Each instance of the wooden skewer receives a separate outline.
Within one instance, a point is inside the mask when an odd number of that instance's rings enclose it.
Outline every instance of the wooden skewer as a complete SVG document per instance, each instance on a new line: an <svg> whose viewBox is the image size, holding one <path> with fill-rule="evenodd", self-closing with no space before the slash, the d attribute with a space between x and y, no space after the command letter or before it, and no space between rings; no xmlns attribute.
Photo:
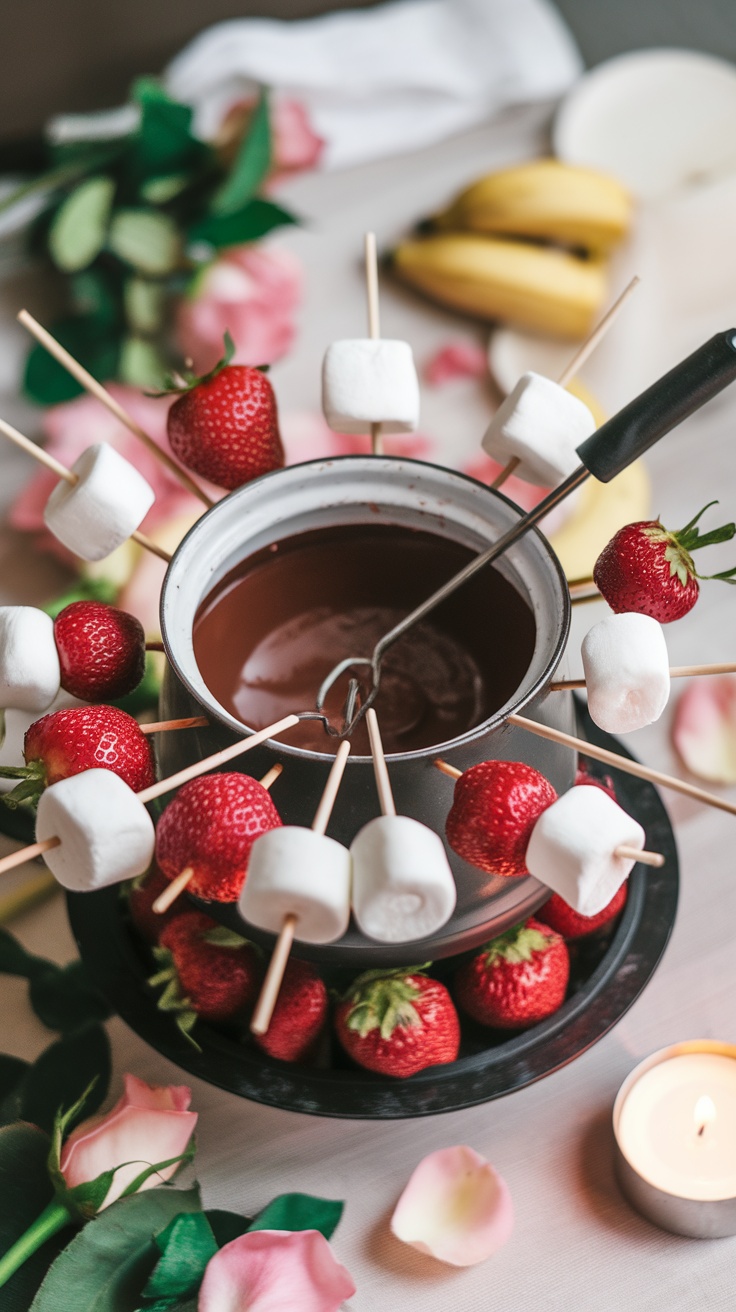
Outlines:
<svg viewBox="0 0 736 1312"><path fill-rule="evenodd" d="M38 446L5 421L0 419L0 431L15 445L29 454L39 463L46 467L71 486L76 486L79 481L78 476L68 469L42 448ZM141 532L137 530L130 535L137 543L169 564L172 556Z"/></svg>
<svg viewBox="0 0 736 1312"><path fill-rule="evenodd" d="M146 641L145 648L146 652L163 653L165 652L165 647L163 641L154 640Z"/></svg>
<svg viewBox="0 0 736 1312"><path fill-rule="evenodd" d="M596 587L592 587L587 591L581 591L571 596L571 605L576 606L602 600L602 595Z"/></svg>
<svg viewBox="0 0 736 1312"><path fill-rule="evenodd" d="M158 722L144 723L139 726L144 735L150 735L161 732L208 726L209 722L207 718L203 716L198 716Z"/></svg>
<svg viewBox="0 0 736 1312"><path fill-rule="evenodd" d="M736 663L715 663L710 664L670 667L670 677L674 678L729 674L736 673ZM549 691L555 691L585 689L586 683L584 678L555 681L549 685Z"/></svg>
<svg viewBox="0 0 736 1312"><path fill-rule="evenodd" d="M396 809L382 743L377 717L374 709L370 708L366 714L366 720L373 759L374 772L382 815L396 816Z"/></svg>
<svg viewBox="0 0 736 1312"><path fill-rule="evenodd" d="M183 487L204 503L210 509L215 503L191 477L166 451L162 450L150 436L114 398L27 310L23 309L17 315L18 320L55 359L75 378L86 391L95 397L144 444L151 454L169 469Z"/></svg>
<svg viewBox="0 0 736 1312"><path fill-rule="evenodd" d="M196 872L193 867L187 866L180 872L162 892L152 904L152 911L157 914L163 914L173 903L186 888ZM267 791L283 771L283 766L278 762L265 774L259 782Z"/></svg>
<svg viewBox="0 0 736 1312"><path fill-rule="evenodd" d="M621 771L692 798L703 803L736 815L736 804L660 771L652 769L609 750L597 747L581 739L515 714L509 714L507 721L532 733L577 751L590 758L601 762Z"/></svg>
<svg viewBox="0 0 736 1312"><path fill-rule="evenodd" d="M567 384L596 348L609 329L640 281L639 276L634 276L626 287L588 336L581 344L558 379L558 384L564 388ZM490 485L493 490L499 489L513 473L520 463L520 458L513 457Z"/></svg>
<svg viewBox="0 0 736 1312"><path fill-rule="evenodd" d="M269 1027L280 989L299 918L293 914L288 914L284 918L253 1015L250 1026L251 1032L258 1035L265 1034ZM325 833L342 778L351 746L348 740L343 740L338 749L311 827L313 831L319 834Z"/></svg>
<svg viewBox="0 0 736 1312"><path fill-rule="evenodd" d="M375 234L368 231L365 235L365 267L367 298L369 335L372 340L378 340L380 336L380 325L377 258ZM383 455L383 445L380 423L371 423L372 455Z"/></svg>
<svg viewBox="0 0 736 1312"><path fill-rule="evenodd" d="M651 867L660 868L664 865L664 856L660 853L652 852L622 844L614 849L615 856L634 860ZM433 764L439 771L456 780L461 777L463 772L441 759L436 759Z"/></svg>
<svg viewBox="0 0 736 1312"><path fill-rule="evenodd" d="M202 774L215 769L238 756L250 751L271 737L275 737L300 721L298 715L289 715L218 752L138 792L138 799L144 804ZM20 850L0 860L0 874L37 856L59 845L61 841L58 837L50 837Z"/></svg>

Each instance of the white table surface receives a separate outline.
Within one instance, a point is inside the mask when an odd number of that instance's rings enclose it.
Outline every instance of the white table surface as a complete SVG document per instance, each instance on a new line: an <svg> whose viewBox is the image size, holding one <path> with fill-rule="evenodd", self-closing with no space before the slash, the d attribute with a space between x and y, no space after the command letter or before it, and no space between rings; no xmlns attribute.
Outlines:
<svg viewBox="0 0 736 1312"><path fill-rule="evenodd" d="M736 1041L736 879L733 866L736 820L672 794L665 799L676 827L682 865L682 892L676 926L663 962L642 996L616 1029L583 1057L541 1082L492 1104L442 1116L388 1123L321 1120L245 1102L178 1071L114 1018L108 1025L115 1057L111 1099L118 1097L121 1074L128 1070L153 1083L187 1081L200 1116L196 1170L207 1205L255 1212L280 1191L297 1190L346 1199L346 1212L334 1240L334 1251L352 1274L358 1289L349 1306L357 1312L476 1312L490 1308L566 1309L711 1310L732 1308L736 1239L705 1242L670 1237L636 1216L618 1194L612 1173L611 1105L620 1083L639 1059L667 1043L698 1036ZM370 225L384 244L475 174L542 149L546 126L540 110L523 110L436 149L342 174L307 176L291 183L284 196L313 222L278 239L302 256L307 271L307 292L300 337L291 357L272 371L282 408L316 410L319 404L319 363L326 343L334 337L363 334L365 315L359 261L362 232ZM511 1186L517 1218L514 1236L502 1251L480 1267L457 1271L421 1256L390 1237L388 1217L412 1170L426 1152L464 1142L487 1156ZM726 395L667 438L647 457L655 492L653 509L676 526L715 495L726 520L736 512L736 395ZM732 263L716 281L723 304L670 323L660 314L648 357L631 321L587 375L610 407L626 400L661 369L735 316L736 287ZM722 584L705 584L695 612L666 631L673 663L733 658L736 599ZM397 289L382 290L382 332L411 340L420 362L448 338L483 336L482 331ZM473 452L493 403L491 391L476 382L457 382L426 396L423 429ZM5 529L0 536L0 599L35 601L51 594L63 577L54 564L30 557L23 539ZM27 1006L24 982L2 978L0 1050L33 1059L51 1039ZM12 928L30 949L65 962L75 954L61 896L14 922ZM22 346L8 319L27 291L22 281L3 285L0 334L6 358L0 378L3 413L32 427L33 415L12 396L12 362ZM630 737L627 744L648 763L681 772L669 743L669 712L657 725ZM6 505L29 473L26 459L2 452L0 493ZM600 613L599 604L578 608L573 644ZM714 570L734 562L736 547L711 552ZM641 301L643 321L651 327L654 301ZM621 256L620 279L635 256ZM671 272L681 291L682 270Z"/></svg>

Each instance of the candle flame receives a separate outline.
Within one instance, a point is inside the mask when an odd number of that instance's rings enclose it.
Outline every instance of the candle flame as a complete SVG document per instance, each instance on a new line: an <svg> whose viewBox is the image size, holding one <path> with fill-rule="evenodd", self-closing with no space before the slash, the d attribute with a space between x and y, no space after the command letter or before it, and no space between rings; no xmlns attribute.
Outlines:
<svg viewBox="0 0 736 1312"><path fill-rule="evenodd" d="M698 1136L702 1136L707 1127L712 1124L716 1117L716 1108L712 1099L707 1095L703 1095L697 1100L694 1110L694 1120Z"/></svg>

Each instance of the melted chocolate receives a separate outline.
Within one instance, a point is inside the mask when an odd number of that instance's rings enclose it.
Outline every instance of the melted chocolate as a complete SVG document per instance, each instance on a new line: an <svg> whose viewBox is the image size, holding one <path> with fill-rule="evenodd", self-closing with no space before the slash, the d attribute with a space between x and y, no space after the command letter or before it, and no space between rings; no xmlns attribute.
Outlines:
<svg viewBox="0 0 736 1312"><path fill-rule="evenodd" d="M248 558L207 597L194 621L194 651L203 679L219 702L249 727L260 728L293 711L313 709L319 684L334 664L347 655L370 656L377 639L466 564L474 553L458 543L428 532L384 524L353 524L312 530L283 539ZM478 574L386 652L376 708L386 752L414 751L448 741L487 719L518 687L531 661L536 630L530 606L503 576L490 566ZM281 737L293 746L334 753L336 743L317 722L303 722ZM347 677L333 688L326 708L333 722L339 723L347 689ZM362 722L353 734L353 752L369 755L367 733Z"/></svg>

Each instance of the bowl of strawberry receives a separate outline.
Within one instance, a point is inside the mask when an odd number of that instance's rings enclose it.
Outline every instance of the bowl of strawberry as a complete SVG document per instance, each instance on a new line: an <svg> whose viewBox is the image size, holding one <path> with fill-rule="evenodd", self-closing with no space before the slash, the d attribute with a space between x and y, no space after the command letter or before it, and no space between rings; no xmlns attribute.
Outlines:
<svg viewBox="0 0 736 1312"><path fill-rule="evenodd" d="M249 1033L249 1021L268 961L268 952L248 938L243 921L237 933L183 897L160 916L152 911L153 902L170 881L156 868L130 887L69 896L70 919L84 962L121 1017L157 1050L189 1072L245 1098L296 1111L335 1117L389 1119L436 1114L492 1100L554 1073L604 1037L643 990L662 956L674 921L678 883L676 847L667 815L654 786L616 771L607 780L591 762L586 781L615 791L621 805L638 818L666 861L661 869L636 868L608 906L594 917L583 917L554 894L535 910L468 951L427 962L419 959L360 970L332 960L309 961L295 948L270 1026L262 1038ZM603 746L611 741L580 712L581 726L589 740Z"/></svg>

